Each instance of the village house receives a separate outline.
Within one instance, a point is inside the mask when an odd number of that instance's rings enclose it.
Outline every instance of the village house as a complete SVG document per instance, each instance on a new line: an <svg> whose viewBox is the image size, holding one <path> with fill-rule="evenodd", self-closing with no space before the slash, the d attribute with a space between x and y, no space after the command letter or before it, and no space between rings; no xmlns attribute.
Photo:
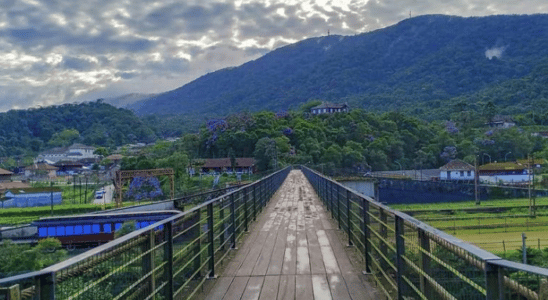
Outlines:
<svg viewBox="0 0 548 300"><path fill-rule="evenodd" d="M83 144L76 143L68 147L58 147L47 150L39 154L35 160L35 162L46 162L50 164L54 164L60 161L77 161L85 159L93 159L97 160L99 156L94 154L95 147L83 145Z"/></svg>
<svg viewBox="0 0 548 300"><path fill-rule="evenodd" d="M0 182L7 182L11 181L11 178L13 174L14 173L7 170L0 168Z"/></svg>
<svg viewBox="0 0 548 300"><path fill-rule="evenodd" d="M25 176L28 177L41 177L56 178L56 173L58 169L58 168L45 163L37 163L39 164L34 164L25 168Z"/></svg>
<svg viewBox="0 0 548 300"><path fill-rule="evenodd" d="M204 163L201 167L202 172L205 173L214 172L221 173L225 172L230 173L234 172L243 173L254 173L256 170L256 162L254 158L236 158L234 168L232 168L231 158L219 158L217 159L205 159Z"/></svg>
<svg viewBox="0 0 548 300"><path fill-rule="evenodd" d="M461 160L455 159L440 168L440 180L450 181L461 180L474 180L475 173L474 170L474 166L471 165Z"/></svg>
<svg viewBox="0 0 548 300"><path fill-rule="evenodd" d="M338 112L347 112L349 111L349 107L347 103L329 103L325 102L315 107L311 108L311 113L315 115L322 114L330 114Z"/></svg>
<svg viewBox="0 0 548 300"><path fill-rule="evenodd" d="M522 164L517 162L496 162L483 165L478 167L478 172L480 181L488 183L497 184L501 182L506 184L515 183L521 183L528 182L530 179L528 167L526 164Z"/></svg>

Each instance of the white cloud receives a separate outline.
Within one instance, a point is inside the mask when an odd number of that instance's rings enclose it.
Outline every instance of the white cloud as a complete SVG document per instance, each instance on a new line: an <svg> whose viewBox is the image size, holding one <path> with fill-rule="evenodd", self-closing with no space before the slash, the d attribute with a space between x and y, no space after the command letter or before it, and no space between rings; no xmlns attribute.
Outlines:
<svg viewBox="0 0 548 300"><path fill-rule="evenodd" d="M350 35L391 25L408 17L410 10L413 16L438 13L466 16L505 13L536 13L548 11L548 3L544 0L511 0L507 1L467 0L383 0L272 0L267 2L258 0L172 0L168 1L130 0L113 1L109 0L64 1L56 0L3 0L0 19L0 111L15 107L26 107L64 102L73 102L75 97L81 100L91 100L97 96L105 97L117 95L107 93L138 93L161 92L178 87L202 75L222 68L239 65L262 55L275 48L310 37L326 35L328 30L331 34Z"/></svg>

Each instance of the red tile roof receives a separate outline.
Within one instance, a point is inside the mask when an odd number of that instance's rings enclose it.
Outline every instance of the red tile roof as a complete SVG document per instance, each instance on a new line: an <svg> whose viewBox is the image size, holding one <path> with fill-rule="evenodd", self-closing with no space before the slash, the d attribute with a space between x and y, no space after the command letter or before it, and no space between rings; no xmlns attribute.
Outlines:
<svg viewBox="0 0 548 300"><path fill-rule="evenodd" d="M205 168L216 168L231 167L231 162L230 158L219 158L217 159L205 159L205 163L200 167ZM254 166L256 162L254 158L236 158L235 167L250 167Z"/></svg>
<svg viewBox="0 0 548 300"><path fill-rule="evenodd" d="M466 170L466 171L470 170L474 170L474 167L471 165L461 160L456 159L454 160L453 160L448 163L440 168L440 170L450 170L457 171Z"/></svg>

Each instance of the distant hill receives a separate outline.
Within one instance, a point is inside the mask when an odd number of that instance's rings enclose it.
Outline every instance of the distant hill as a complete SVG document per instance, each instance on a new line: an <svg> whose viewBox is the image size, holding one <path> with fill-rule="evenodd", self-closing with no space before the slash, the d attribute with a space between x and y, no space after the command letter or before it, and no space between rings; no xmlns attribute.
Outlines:
<svg viewBox="0 0 548 300"><path fill-rule="evenodd" d="M104 102L112 105L119 108L125 108L130 106L137 102L154 97L157 95L155 94L150 94L130 93L132 94L128 94L115 97L103 98Z"/></svg>
<svg viewBox="0 0 548 300"><path fill-rule="evenodd" d="M32 155L42 150L57 146L65 146L75 142L83 143L88 145L112 147L135 142L153 142L156 138L155 132L130 110L116 108L99 100L99 101L77 104L69 104L24 110L13 110L0 114L0 156L27 155Z"/></svg>
<svg viewBox="0 0 548 300"><path fill-rule="evenodd" d="M504 109L518 111L547 93L546 76L539 78L544 66L548 66L548 15L524 15L477 17L466 18L440 15L427 15L404 20L394 26L354 36L327 36L309 39L277 49L256 60L244 64L238 67L220 70L201 77L181 87L129 105L138 115L161 114L181 114L200 120L207 116L218 116L244 110L255 111L265 109L274 110L291 108L312 99L335 101L347 101L351 106L375 110L409 110L421 107L416 113L430 116L429 108L443 110L457 99L474 105L490 101ZM500 99L501 88L504 92L506 99ZM531 85L535 87L535 92L529 92Z"/></svg>

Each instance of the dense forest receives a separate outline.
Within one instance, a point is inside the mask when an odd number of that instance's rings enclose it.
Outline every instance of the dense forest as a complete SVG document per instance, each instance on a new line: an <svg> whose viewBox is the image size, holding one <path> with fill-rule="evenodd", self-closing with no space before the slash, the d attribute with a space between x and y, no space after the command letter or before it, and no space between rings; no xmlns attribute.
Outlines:
<svg viewBox="0 0 548 300"><path fill-rule="evenodd" d="M525 113L548 99L548 59L548 15L526 15L475 17L466 18L440 15L429 15L407 19L393 26L353 36L326 36L309 39L277 49L258 59L234 68L220 70L206 75L177 89L136 102L129 107L139 114L181 115L195 122L185 122L186 126L194 130L205 118L220 117L246 110L253 112L264 110L297 109L301 104L314 99L337 102L348 102L352 107L376 111L402 111L427 119L448 119L454 103L459 102L471 107L492 102L508 114Z"/></svg>
<svg viewBox="0 0 548 300"><path fill-rule="evenodd" d="M514 119L518 121L518 126L506 129L489 128L485 123L499 111L498 107L490 102L474 111L455 103L451 121L426 121L398 111L385 112L381 114L360 109L353 109L348 113L338 113L326 115L311 115L308 110L320 102L312 101L302 105L299 110L271 112L266 111L255 113L242 112L223 118L209 120L202 125L198 133L185 134L175 143L162 142L151 147L140 156L125 160L125 168L175 166L182 174L187 166L198 158L243 157L255 157L259 162L259 169L264 170L290 164L321 165L326 168L343 168L356 172L360 172L407 168L438 168L450 160L457 158L473 163L477 154L481 164L486 156L492 161L498 161L522 159L533 153L539 157L548 158L548 140L530 133L548 130L537 121L537 125L530 125L529 115L515 115ZM520 120L525 122L527 126L519 126Z"/></svg>
<svg viewBox="0 0 548 300"><path fill-rule="evenodd" d="M11 156L32 156L40 151L54 147L67 146L76 142L96 146L113 147L129 143L140 142L154 142L157 138L155 132L132 112L125 109L118 109L99 100L98 101L79 104L69 104L24 110L13 110L0 114L0 157Z"/></svg>

